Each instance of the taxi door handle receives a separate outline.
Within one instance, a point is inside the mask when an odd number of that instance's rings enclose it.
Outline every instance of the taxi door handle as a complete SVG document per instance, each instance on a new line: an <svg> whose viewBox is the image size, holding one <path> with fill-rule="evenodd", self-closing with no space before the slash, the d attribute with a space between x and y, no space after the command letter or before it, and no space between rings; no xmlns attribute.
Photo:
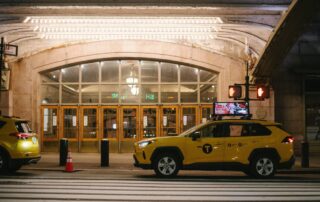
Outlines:
<svg viewBox="0 0 320 202"><path fill-rule="evenodd" d="M202 146L197 146L197 148L202 148Z"/></svg>

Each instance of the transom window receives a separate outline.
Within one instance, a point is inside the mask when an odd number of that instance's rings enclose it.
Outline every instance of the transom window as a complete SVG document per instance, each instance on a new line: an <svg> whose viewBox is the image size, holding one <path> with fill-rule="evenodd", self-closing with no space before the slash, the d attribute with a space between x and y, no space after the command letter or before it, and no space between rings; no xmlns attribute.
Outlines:
<svg viewBox="0 0 320 202"><path fill-rule="evenodd" d="M214 72L191 66L159 61L137 60L106 60L86 63L59 68L54 70L41 73L41 98L42 104L81 104L85 105L96 104L169 104L191 103L194 104L207 103L211 103L215 101L217 96L217 82L218 74Z"/></svg>

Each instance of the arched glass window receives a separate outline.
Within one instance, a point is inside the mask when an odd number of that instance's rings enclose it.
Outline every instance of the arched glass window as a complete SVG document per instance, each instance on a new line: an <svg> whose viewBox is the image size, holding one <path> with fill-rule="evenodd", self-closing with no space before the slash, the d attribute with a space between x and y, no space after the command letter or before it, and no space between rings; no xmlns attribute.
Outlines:
<svg viewBox="0 0 320 202"><path fill-rule="evenodd" d="M42 104L89 104L163 104L172 104L189 103L193 104L210 103L216 100L217 94L217 82L218 74L214 72L195 67L168 62L144 60L122 60L109 60L99 61L63 67L41 73L41 100Z"/></svg>

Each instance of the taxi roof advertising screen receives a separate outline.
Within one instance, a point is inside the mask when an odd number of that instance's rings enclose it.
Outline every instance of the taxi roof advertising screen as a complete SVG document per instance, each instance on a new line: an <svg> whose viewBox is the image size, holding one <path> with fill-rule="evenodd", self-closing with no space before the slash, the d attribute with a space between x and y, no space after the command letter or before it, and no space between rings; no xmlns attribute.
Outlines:
<svg viewBox="0 0 320 202"><path fill-rule="evenodd" d="M214 115L218 115L235 116L247 115L249 114L248 105L246 102L215 102L214 105Z"/></svg>

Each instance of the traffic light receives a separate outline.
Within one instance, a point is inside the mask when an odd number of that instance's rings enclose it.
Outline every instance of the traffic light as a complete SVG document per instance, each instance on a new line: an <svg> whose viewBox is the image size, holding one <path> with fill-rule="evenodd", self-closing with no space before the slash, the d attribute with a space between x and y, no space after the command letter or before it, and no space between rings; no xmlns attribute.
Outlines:
<svg viewBox="0 0 320 202"><path fill-rule="evenodd" d="M264 98L269 98L270 94L270 91L268 86L262 85L258 85L257 88L257 98L261 100L266 99Z"/></svg>
<svg viewBox="0 0 320 202"><path fill-rule="evenodd" d="M232 85L234 86L229 86L229 90L228 92L229 98L232 98L237 99L241 98L242 94L242 89L240 85Z"/></svg>

